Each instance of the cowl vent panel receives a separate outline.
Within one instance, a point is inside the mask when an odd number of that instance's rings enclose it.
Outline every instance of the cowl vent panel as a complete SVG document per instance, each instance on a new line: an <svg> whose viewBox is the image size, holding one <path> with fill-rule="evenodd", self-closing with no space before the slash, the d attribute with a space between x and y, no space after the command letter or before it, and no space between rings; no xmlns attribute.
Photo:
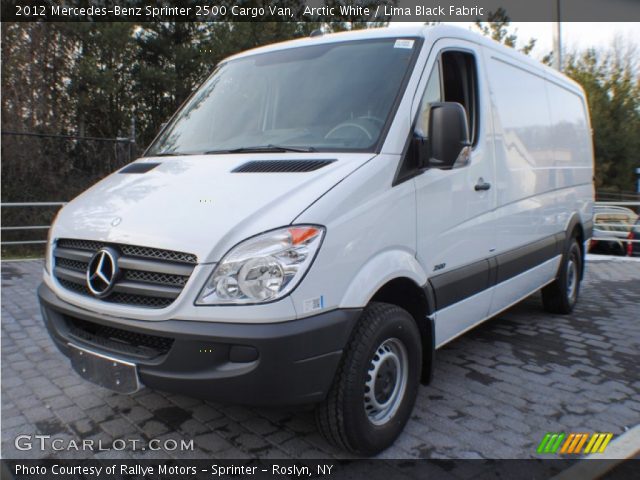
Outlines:
<svg viewBox="0 0 640 480"><path fill-rule="evenodd" d="M142 162L140 163L132 163L128 165L121 169L118 173L125 174L141 174L146 173L161 164L160 163Z"/></svg>
<svg viewBox="0 0 640 480"><path fill-rule="evenodd" d="M313 171L324 167L336 161L337 160L312 159L314 160L277 160L249 161L239 166L232 170L233 173L301 173Z"/></svg>

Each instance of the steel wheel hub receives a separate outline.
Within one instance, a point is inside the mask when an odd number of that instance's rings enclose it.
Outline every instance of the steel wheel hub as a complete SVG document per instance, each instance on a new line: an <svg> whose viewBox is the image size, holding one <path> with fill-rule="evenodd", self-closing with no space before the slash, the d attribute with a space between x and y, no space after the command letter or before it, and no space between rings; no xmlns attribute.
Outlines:
<svg viewBox="0 0 640 480"><path fill-rule="evenodd" d="M375 425L381 425L386 423L394 416L402 401L406 388L408 376L408 356L405 345L398 339L392 338L384 341L376 350L369 366L365 383L364 408L368 419Z"/></svg>

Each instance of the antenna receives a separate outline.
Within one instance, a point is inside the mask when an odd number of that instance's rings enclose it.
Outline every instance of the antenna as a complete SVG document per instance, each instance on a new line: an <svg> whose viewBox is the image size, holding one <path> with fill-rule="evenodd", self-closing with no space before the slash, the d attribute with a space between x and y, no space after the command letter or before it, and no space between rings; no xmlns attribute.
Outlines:
<svg viewBox="0 0 640 480"><path fill-rule="evenodd" d="M561 24L561 0L556 0L556 9L557 21L554 26L553 43L553 65L556 70L561 71L563 66L562 59L562 47Z"/></svg>

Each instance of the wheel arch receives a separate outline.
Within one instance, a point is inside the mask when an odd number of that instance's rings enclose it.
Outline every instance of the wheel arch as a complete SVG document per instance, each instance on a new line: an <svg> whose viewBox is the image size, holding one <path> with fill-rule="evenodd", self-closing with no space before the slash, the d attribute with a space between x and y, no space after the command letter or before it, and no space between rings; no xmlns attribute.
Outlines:
<svg viewBox="0 0 640 480"><path fill-rule="evenodd" d="M573 238L577 239L581 254L581 258L580 279L582 279L584 275L586 250L585 246L585 242L587 239L585 228L579 214L576 211L570 218L565 229L565 247L563 251L566 251Z"/></svg>
<svg viewBox="0 0 640 480"><path fill-rule="evenodd" d="M420 332L423 350L421 383L426 384L432 379L435 353L435 327L432 315L435 308L435 303L433 293L427 280L427 275L416 258L415 253L407 249L395 248L380 252L368 260L354 277L342 298L341 307L346 308L363 308L371 302L380 302L392 304L404 309L412 315Z"/></svg>
<svg viewBox="0 0 640 480"><path fill-rule="evenodd" d="M426 385L432 381L435 358L435 326L433 317L434 307L433 295L428 287L422 287L408 277L398 277L389 281L379 288L370 301L392 304L406 310L413 318L420 333L422 348L422 364L421 383Z"/></svg>

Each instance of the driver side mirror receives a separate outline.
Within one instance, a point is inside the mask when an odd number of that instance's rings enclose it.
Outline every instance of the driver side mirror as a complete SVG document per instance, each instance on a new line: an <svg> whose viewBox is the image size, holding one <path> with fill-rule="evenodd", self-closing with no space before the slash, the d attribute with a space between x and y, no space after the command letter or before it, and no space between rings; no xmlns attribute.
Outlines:
<svg viewBox="0 0 640 480"><path fill-rule="evenodd" d="M441 102L431 104L429 111L428 132L428 140L429 146L428 159L423 159L423 166L445 169L449 169L453 167L461 153L467 147L471 146L468 121L466 111L461 104L454 102Z"/></svg>

